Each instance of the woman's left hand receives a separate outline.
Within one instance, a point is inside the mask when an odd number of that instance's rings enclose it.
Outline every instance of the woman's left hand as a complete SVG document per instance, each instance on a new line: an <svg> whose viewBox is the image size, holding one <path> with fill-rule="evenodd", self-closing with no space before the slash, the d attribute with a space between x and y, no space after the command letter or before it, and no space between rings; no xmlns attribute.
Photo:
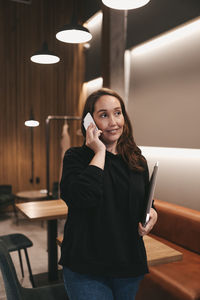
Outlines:
<svg viewBox="0 0 200 300"><path fill-rule="evenodd" d="M148 222L146 226L144 228L141 223L141 222L139 223L138 230L140 236L142 236L146 235L151 231L157 220L157 213L155 209L151 208L150 211L150 217Z"/></svg>

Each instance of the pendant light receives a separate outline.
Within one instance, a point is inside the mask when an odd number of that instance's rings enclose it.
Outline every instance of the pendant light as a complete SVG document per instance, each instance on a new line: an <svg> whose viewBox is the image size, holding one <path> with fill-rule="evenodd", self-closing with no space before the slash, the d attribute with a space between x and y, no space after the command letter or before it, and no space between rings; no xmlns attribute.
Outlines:
<svg viewBox="0 0 200 300"><path fill-rule="evenodd" d="M91 41L92 36L88 29L85 27L79 24L75 24L71 23L72 24L64 25L63 28L56 34L56 38L61 41L67 43L84 43L89 41L90 39Z"/></svg>
<svg viewBox="0 0 200 300"><path fill-rule="evenodd" d="M34 127L35 127L39 126L39 122L35 120L33 115L33 111L32 108L30 112L30 116L29 120L25 121L25 126L29 127L30 132L31 136L30 151L31 149L31 179L30 177L29 181L32 185L34 182Z"/></svg>
<svg viewBox="0 0 200 300"><path fill-rule="evenodd" d="M36 120L35 119L33 115L33 113L32 108L30 112L30 117L28 121L27 119L24 123L25 126L30 127L35 127L39 126L39 122Z"/></svg>
<svg viewBox="0 0 200 300"><path fill-rule="evenodd" d="M102 0L103 4L111 8L121 10L126 10L135 9L143 6L147 4L150 0Z"/></svg>
<svg viewBox="0 0 200 300"><path fill-rule="evenodd" d="M41 15L40 24L40 28L43 45L42 43L42 49L38 51L33 55L30 58L31 61L35 63L42 64L54 64L59 62L60 60L60 58L54 53L50 51L49 51L47 42L46 41L46 37L49 36L49 29L48 22L45 21L48 20L49 16L49 10L48 8L49 4L48 0L43 0L41 6L41 12L40 17Z"/></svg>
<svg viewBox="0 0 200 300"><path fill-rule="evenodd" d="M35 63L44 64L52 64L56 63L60 61L60 59L57 55L52 52L48 50L48 46L46 42L44 42L41 50L37 52L32 56L31 56L30 60Z"/></svg>
<svg viewBox="0 0 200 300"><path fill-rule="evenodd" d="M39 126L39 122L33 119L32 119L25 121L25 124L24 122L25 126L30 127L35 127Z"/></svg>
<svg viewBox="0 0 200 300"><path fill-rule="evenodd" d="M56 38L61 41L66 43L70 43L75 44L89 42L87 41L91 40L92 36L88 29L82 25L78 24L77 12L78 10L77 4L77 0L73 2L74 6L73 7L73 11L72 18L70 24L64 25L62 29L56 34Z"/></svg>

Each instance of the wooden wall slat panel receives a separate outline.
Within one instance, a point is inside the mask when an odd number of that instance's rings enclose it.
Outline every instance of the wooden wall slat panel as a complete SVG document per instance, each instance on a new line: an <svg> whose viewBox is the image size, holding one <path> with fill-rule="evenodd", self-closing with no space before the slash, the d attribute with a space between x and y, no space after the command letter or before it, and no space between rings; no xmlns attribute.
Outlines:
<svg viewBox="0 0 200 300"><path fill-rule="evenodd" d="M1 69L0 94L0 184L12 184L14 193L23 190L46 188L46 151L45 128L45 120L48 115L79 115L78 110L84 71L84 59L82 46L65 44L55 39L55 35L58 29L70 20L73 0L68 1L62 0L34 0L31 5L8 1L0 1L0 61ZM63 121L52 121L50 128L50 184L58 179L60 167L60 158L61 152L60 143ZM60 63L53 65L43 65L35 64L30 61L30 55L40 49L44 40L48 42L49 49L57 53L61 59ZM34 135L34 183L30 184L31 172L31 129L24 126L24 122L29 116L32 107L36 119L40 122L40 126L33 129ZM75 134L81 122L73 121L68 124L71 137L72 145L81 145L82 139ZM36 177L40 178L40 184L35 183Z"/></svg>

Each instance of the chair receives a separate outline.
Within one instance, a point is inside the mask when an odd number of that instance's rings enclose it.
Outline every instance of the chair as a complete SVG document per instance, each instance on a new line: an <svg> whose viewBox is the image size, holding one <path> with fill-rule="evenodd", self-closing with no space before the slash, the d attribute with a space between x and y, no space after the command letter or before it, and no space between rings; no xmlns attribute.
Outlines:
<svg viewBox="0 0 200 300"><path fill-rule="evenodd" d="M33 244L31 240L27 237L25 235L16 233L17 234L11 234L0 236L0 240L2 240L5 244L7 248L8 251L11 252L18 251L18 253L20 264L22 275L23 278L24 276L24 272L21 254L21 250L23 249L25 254L27 264L29 273L29 276L32 286L35 287L34 281L31 268L27 250L27 248L33 246Z"/></svg>
<svg viewBox="0 0 200 300"><path fill-rule="evenodd" d="M59 199L59 182L53 182L52 189L52 199L56 199L54 200Z"/></svg>
<svg viewBox="0 0 200 300"><path fill-rule="evenodd" d="M69 300L65 291L64 284L62 283L58 284L54 284L42 287L32 288L26 288L21 286L17 277L16 271L9 253L3 241L0 241L0 266L2 273L3 278L7 297L7 300L47 300L45 299L52 300Z"/></svg>
<svg viewBox="0 0 200 300"><path fill-rule="evenodd" d="M18 222L18 218L17 211L15 205L15 195L12 194L12 186L10 185L0 185L0 209L3 208L8 207L6 206L12 205L13 207L14 212L15 214L17 224Z"/></svg>

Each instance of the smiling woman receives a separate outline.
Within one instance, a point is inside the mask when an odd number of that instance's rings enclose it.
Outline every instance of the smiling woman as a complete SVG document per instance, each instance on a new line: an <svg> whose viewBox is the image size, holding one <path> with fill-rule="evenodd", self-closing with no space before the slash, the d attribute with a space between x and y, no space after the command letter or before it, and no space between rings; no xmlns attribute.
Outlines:
<svg viewBox="0 0 200 300"><path fill-rule="evenodd" d="M141 154L140 150L135 143L132 132L132 128L131 123L126 111L124 103L121 97L115 92L111 90L106 88L102 88L97 91L92 93L88 98L85 105L82 116L82 120L83 120L88 112L95 118L96 117L97 119L108 118L105 114L105 110L101 111L104 108L99 106L105 105L106 110L111 110L111 104L113 105L112 109L116 109L115 113L120 115L120 120L122 117L124 121L122 133L118 135L116 146L115 153L122 155L123 159L127 162L130 168L133 169L143 171L143 164L145 160ZM86 136L86 132L82 122L82 130L83 136ZM119 129L117 124L116 128L118 128L121 132L121 126ZM97 110L100 110L98 114L97 115ZM103 139L104 137L103 133L102 135Z"/></svg>
<svg viewBox="0 0 200 300"><path fill-rule="evenodd" d="M123 132L124 122L124 118L122 113L121 106L119 101L116 97L108 95L104 95L97 101L95 105L95 109L93 115L98 128L102 131L100 138L105 145L107 150L115 154L117 153L117 143L119 139Z"/></svg>
<svg viewBox="0 0 200 300"><path fill-rule="evenodd" d="M148 233L155 224L157 217L156 211L151 207L150 219L145 228L141 224L141 219L145 208L149 181L149 175L146 161L134 141L131 125L122 99L118 94L111 90L103 88L91 94L86 101L82 116L82 132L85 138L84 146L69 149L65 154L63 164L63 170L61 182L61 197L68 205L68 217L65 227L63 243L62 242L60 264L63 265L65 286L70 299L86 300L95 299L121 299L134 298L141 280L148 271L145 249L142 236ZM93 116L96 126L92 121L85 131L83 120L89 112Z"/></svg>

